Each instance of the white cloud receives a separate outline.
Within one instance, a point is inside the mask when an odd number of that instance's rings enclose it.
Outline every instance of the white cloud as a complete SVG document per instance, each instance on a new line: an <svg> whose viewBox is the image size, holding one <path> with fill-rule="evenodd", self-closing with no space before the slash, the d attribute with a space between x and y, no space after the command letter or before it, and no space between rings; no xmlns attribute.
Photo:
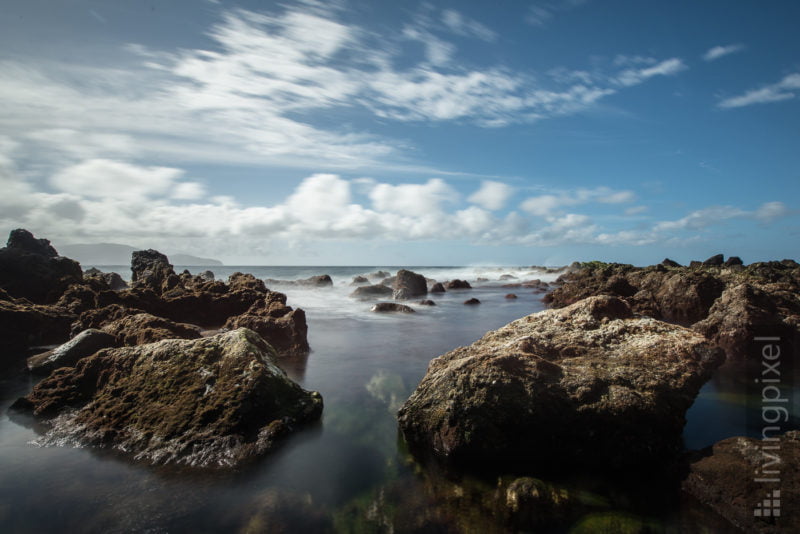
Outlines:
<svg viewBox="0 0 800 534"><path fill-rule="evenodd" d="M711 48L702 56L705 61L713 61L722 57L742 51L745 47L741 44L730 44L732 45L720 46L715 46Z"/></svg>
<svg viewBox="0 0 800 534"><path fill-rule="evenodd" d="M63 170L52 177L50 184L63 192L91 198L108 199L142 199L154 196L161 196L168 192L179 177L183 175L183 171L175 168L161 167L141 167L117 161L102 159L91 159Z"/></svg>
<svg viewBox="0 0 800 534"><path fill-rule="evenodd" d="M617 191L602 186L593 189L581 188L571 191L561 192L557 194L546 194L528 198L521 203L520 208L530 214L542 217L551 216L559 212L561 208L591 203L614 204L632 202L636 197L632 191L625 190Z"/></svg>
<svg viewBox="0 0 800 534"><path fill-rule="evenodd" d="M458 193L441 179L432 179L424 184L402 184L398 185L384 184L378 184L370 191L369 196L376 210L384 212L422 216L440 213L443 203L452 202L458 198Z"/></svg>
<svg viewBox="0 0 800 534"><path fill-rule="evenodd" d="M543 27L550 23L557 13L567 11L580 6L589 0L536 0L529 6L525 17L525 21L532 26Z"/></svg>
<svg viewBox="0 0 800 534"><path fill-rule="evenodd" d="M509 198L513 193L513 188L502 182L490 181L482 181L481 188L468 197L468 201L478 205L488 210L499 210L503 208Z"/></svg>
<svg viewBox="0 0 800 534"><path fill-rule="evenodd" d="M629 216L636 215L644 213L648 211L648 207L640 205L641 206L633 206L626 209L625 208L624 214Z"/></svg>
<svg viewBox="0 0 800 534"><path fill-rule="evenodd" d="M171 194L171 198L182 200L196 200L201 198L206 195L206 190L204 186L197 182L184 182L176 185Z"/></svg>
<svg viewBox="0 0 800 534"><path fill-rule="evenodd" d="M718 107L725 108L735 108L758 104L778 102L795 98L800 87L800 73L793 73L784 77L781 81L774 84L765 86L759 89L753 89L741 95L727 98L718 103Z"/></svg>
<svg viewBox="0 0 800 534"><path fill-rule="evenodd" d="M662 61L654 65L640 68L631 68L620 73L616 80L620 85L627 87L637 85L655 76L672 76L688 68L680 58L671 58Z"/></svg>
<svg viewBox="0 0 800 534"><path fill-rule="evenodd" d="M488 127L531 122L581 112L620 90L618 66L608 65L608 72L555 77L546 85L533 72L517 71L492 63L476 65L460 57L457 47L436 35L446 32L492 41L492 30L454 10L441 11L439 16L418 17L403 30L377 35L358 25L342 21L339 10L318 5L279 8L267 15L239 9L222 11L220 21L207 31L211 42L207 48L160 51L133 44L125 47L126 59L116 68L89 66L76 63L8 60L0 62L0 99L7 104L0 118L0 129L20 142L28 156L48 151L52 168L88 159L113 159L227 163L337 169L408 167L405 143L345 127L319 124L315 117L353 108L370 111L378 118L407 121L462 121ZM403 48L409 36L424 43L424 58ZM671 69L662 63L660 72L646 70L626 75L641 81Z"/></svg>
<svg viewBox="0 0 800 534"><path fill-rule="evenodd" d="M731 206L714 206L695 211L680 219L672 221L664 221L655 225L655 231L695 230L693 231L703 230L711 226L733 219L754 219L766 223L788 216L791 212L784 203L775 201L764 203L755 210L751 211L745 210Z"/></svg>

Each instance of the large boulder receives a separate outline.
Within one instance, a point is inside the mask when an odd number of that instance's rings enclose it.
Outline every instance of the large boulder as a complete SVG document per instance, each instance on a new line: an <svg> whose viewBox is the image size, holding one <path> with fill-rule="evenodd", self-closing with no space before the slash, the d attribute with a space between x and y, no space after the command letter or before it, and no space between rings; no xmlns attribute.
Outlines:
<svg viewBox="0 0 800 534"><path fill-rule="evenodd" d="M800 437L800 432L792 431L778 437L770 435L768 440L742 437L732 437L716 443L710 450L703 451L690 465L688 475L683 482L683 489L714 510L744 532L765 533L800 533Z"/></svg>
<svg viewBox="0 0 800 534"><path fill-rule="evenodd" d="M397 272L393 286L394 290L392 295L395 300L406 300L425 295L427 294L427 282L424 276L405 269L402 269Z"/></svg>
<svg viewBox="0 0 800 534"><path fill-rule="evenodd" d="M306 391L292 381L274 362L274 350L255 333L246 329L239 329L232 332L195 340L167 340L152 344L104 350L79 361L75 367L62 368L35 386L28 396L17 401L13 407L47 420L51 428L40 440L41 444L70 444L115 449L132 455L137 459L159 464L176 463L206 467L235 466L273 449L281 437L303 424L320 419L323 403L319 393Z"/></svg>
<svg viewBox="0 0 800 534"><path fill-rule="evenodd" d="M104 348L113 347L116 343L115 336L96 329L87 329L72 339L56 348L28 358L27 362L29 370L35 374L48 374L55 369L74 366L81 359L91 355Z"/></svg>
<svg viewBox="0 0 800 534"><path fill-rule="evenodd" d="M129 286L119 274L115 272L103 272L96 268L93 267L84 271L84 279L91 278L95 278L103 280L108 285L109 289L116 291L129 288Z"/></svg>
<svg viewBox="0 0 800 534"><path fill-rule="evenodd" d="M11 232L6 247L0 249L0 288L4 289L13 298L25 298L36 304L48 304L55 303L66 289L72 284L82 282L83 274L79 263L67 258L61 257L46 239L37 239L25 229L16 229Z"/></svg>
<svg viewBox="0 0 800 534"><path fill-rule="evenodd" d="M721 352L692 330L648 318L633 318L631 308L620 298L601 296L586 299L566 308L530 315L489 333L470 346L458 348L432 361L423 380L399 412L400 428L413 450L430 453L462 465L504 468L612 469L662 465L662 461L674 459L682 447L681 437L685 413L711 372L725 359Z"/></svg>
<svg viewBox="0 0 800 534"><path fill-rule="evenodd" d="M447 290L462 289L471 289L471 286L468 281L464 280L454 279L446 282L445 287Z"/></svg>

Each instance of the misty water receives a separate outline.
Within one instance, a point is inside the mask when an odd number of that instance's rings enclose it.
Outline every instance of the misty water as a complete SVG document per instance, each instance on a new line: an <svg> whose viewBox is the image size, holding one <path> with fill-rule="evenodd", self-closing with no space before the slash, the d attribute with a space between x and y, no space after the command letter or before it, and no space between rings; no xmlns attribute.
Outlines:
<svg viewBox="0 0 800 534"><path fill-rule="evenodd" d="M489 509L481 509L482 496L492 491L497 480L446 477L433 466L419 466L407 452L398 433L395 412L420 381L431 358L474 341L490 330L544 308L540 294L524 288L507 289L502 284L534 278L553 280L557 275L524 268L411 268L436 280L469 279L476 287L434 296L436 307L414 306L418 313L381 315L369 312L371 303L349 299L351 277L380 269L395 273L397 267L210 267L219 280L240 269L262 278L297 279L327 272L334 280L334 288L276 288L288 294L288 304L306 309L312 353L306 358L280 362L289 375L305 388L322 392L325 406L321 422L290 437L276 453L236 471L201 471L185 468L149 466L108 451L56 447L40 448L30 443L38 436L32 421L9 416L8 407L17 397L27 394L35 382L25 373L7 377L0 384L0 530L7 532L106 532L139 531L157 532L270 531L282 526L293 531L333 528L343 532L411 531L421 523L436 531L502 531ZM758 430L747 427L741 397L741 384L720 372L704 389L689 414L684 438L689 448L700 448L731 435L753 434ZM630 492L605 487L604 481L569 481L563 483L593 497L598 514L621 513L665 525L719 525L713 515L684 500L660 504L653 488ZM481 306L464 306L464 299L478 297ZM558 528L566 532L577 524L573 518ZM519 280L498 280L506 272ZM504 298L509 291L519 295L515 300ZM127 277L126 268L113 269ZM189 267L194 274L206 268Z"/></svg>

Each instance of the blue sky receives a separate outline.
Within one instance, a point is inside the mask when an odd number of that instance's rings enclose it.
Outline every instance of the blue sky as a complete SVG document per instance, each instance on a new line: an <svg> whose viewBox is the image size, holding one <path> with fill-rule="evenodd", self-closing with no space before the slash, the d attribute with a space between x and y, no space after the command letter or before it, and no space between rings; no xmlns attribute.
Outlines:
<svg viewBox="0 0 800 534"><path fill-rule="evenodd" d="M6 0L0 26L0 231L22 226L59 244L107 241L217 257L230 264L554 264L593 259L649 264L668 256L684 262L722 252L751 261L800 256L800 41L796 29L800 6L797 2L686 2L561 0L526 2L323 2L135 2Z"/></svg>

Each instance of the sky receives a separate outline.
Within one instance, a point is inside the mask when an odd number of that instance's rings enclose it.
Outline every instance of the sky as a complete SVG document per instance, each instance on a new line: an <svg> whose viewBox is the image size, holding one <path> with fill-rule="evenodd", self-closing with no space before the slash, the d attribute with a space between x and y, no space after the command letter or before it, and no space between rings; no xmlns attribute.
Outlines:
<svg viewBox="0 0 800 534"><path fill-rule="evenodd" d="M741 256L745 262L800 257L800 3L791 1L589 0L378 2L370 0L314 1L4 0L0 22L0 233L23 227L58 244L117 243L218 258L231 265L550 265L596 259L646 265L670 257L682 263L719 253Z"/></svg>

